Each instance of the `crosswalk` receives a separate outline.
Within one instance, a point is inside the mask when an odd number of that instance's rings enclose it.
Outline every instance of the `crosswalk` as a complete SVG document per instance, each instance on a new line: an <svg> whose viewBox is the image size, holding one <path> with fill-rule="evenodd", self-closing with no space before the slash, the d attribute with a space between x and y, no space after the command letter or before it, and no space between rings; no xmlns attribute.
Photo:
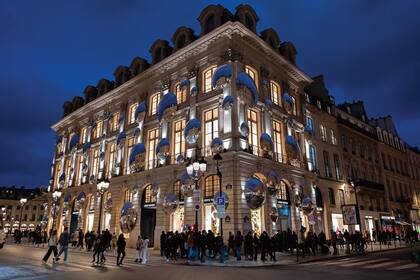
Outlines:
<svg viewBox="0 0 420 280"><path fill-rule="evenodd" d="M121 268L112 262L107 263L104 265L93 265L89 263L78 263L74 262L65 264L64 263L54 264L41 264L43 263L35 264L9 265L0 265L0 280L13 279L23 279L52 274L67 272L95 271L100 272L104 270L119 269ZM129 263L128 262L123 264L122 268L128 269L129 268L135 270L144 268L152 266L163 265L160 263L153 262L143 265L145 264Z"/></svg>
<svg viewBox="0 0 420 280"><path fill-rule="evenodd" d="M419 264L412 263L407 260L399 260L387 258L346 258L342 259L327 261L323 261L300 264L303 266L318 267L329 267L333 266L342 268L353 269L383 270L388 271L411 271L420 272L420 268Z"/></svg>

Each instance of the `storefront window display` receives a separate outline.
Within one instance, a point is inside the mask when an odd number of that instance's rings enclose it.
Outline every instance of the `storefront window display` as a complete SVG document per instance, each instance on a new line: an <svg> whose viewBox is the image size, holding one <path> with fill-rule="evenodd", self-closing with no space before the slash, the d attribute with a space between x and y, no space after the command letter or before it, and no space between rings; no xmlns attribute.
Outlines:
<svg viewBox="0 0 420 280"><path fill-rule="evenodd" d="M343 232L346 230L348 230L348 226L346 225L344 225L343 219L343 215L341 214L332 213L331 215L332 219L332 228L335 232L339 232L339 231Z"/></svg>
<svg viewBox="0 0 420 280"><path fill-rule="evenodd" d="M172 231L174 232L179 231L177 232L182 232L184 228L184 208L183 206L179 206L176 211L172 214L172 221L171 223L172 227Z"/></svg>

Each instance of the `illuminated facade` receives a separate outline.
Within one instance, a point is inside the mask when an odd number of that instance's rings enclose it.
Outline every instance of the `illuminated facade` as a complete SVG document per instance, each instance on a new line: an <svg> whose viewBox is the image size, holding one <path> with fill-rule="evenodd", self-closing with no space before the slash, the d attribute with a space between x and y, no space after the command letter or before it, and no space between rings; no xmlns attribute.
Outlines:
<svg viewBox="0 0 420 280"><path fill-rule="evenodd" d="M339 205L330 207L329 188L340 201L339 193L348 183L338 139L339 135L334 104L326 92L321 97L322 109L312 103L311 98L320 94L316 86L318 81L309 77L296 67L296 50L291 42L281 42L273 29L267 29L256 35L256 27L259 20L254 10L248 5L237 6L235 14L219 5L210 5L202 11L199 17L202 32L197 37L190 28L178 28L172 38L173 48L166 40L157 40L150 49L152 64L136 56L129 67L121 66L114 72L115 82L101 79L96 86L86 86L83 97L75 97L72 102L64 103L64 117L52 127L58 136L52 167L51 190L60 189L63 194L59 202L58 227L69 226L71 231L78 229L89 230L107 229L117 233L121 232L121 212L126 219L129 212L137 218L132 230L124 230L130 246L134 245L138 235L147 236L155 247L159 246L160 231L176 230L181 231L195 223L195 209L198 209L198 228L218 232L220 227L215 210L214 199L219 190L219 179L216 175L216 165L213 159L215 143L220 141L222 159L220 170L222 174L222 189L227 195L229 202L223 224L224 232L249 231L272 233L289 228L296 231L303 225L317 232L328 232L332 227L332 215L339 213ZM195 158L207 160L207 170L198 183L199 192L194 192L191 180L185 177L186 163ZM254 205L249 200L249 190L256 186L254 179L263 184L265 199ZM102 197L97 194L97 182L109 180L109 188ZM307 117L312 118L312 131L307 130L311 125ZM175 196L177 201L176 208L172 202ZM323 160L323 151L329 154Z"/></svg>

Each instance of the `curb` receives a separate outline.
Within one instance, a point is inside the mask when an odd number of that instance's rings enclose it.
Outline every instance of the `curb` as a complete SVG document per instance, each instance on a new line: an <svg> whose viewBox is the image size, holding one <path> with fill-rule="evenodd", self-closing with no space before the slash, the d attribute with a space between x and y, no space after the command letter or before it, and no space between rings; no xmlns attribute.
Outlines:
<svg viewBox="0 0 420 280"><path fill-rule="evenodd" d="M360 256L364 256L371 255L379 253L394 251L410 248L411 247L400 247L396 248L392 248L383 250L373 251L363 253L346 255L330 256L322 258L316 259L311 259L297 262L297 264L302 264L306 263L319 262L333 260L337 260L347 258L351 258Z"/></svg>

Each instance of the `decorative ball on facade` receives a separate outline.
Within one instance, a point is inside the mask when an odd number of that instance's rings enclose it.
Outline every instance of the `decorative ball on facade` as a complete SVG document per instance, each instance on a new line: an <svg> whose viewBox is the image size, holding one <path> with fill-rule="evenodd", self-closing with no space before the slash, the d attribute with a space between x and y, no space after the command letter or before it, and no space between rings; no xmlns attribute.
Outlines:
<svg viewBox="0 0 420 280"><path fill-rule="evenodd" d="M172 120L174 115L176 111L177 103L177 98L175 94L171 92L167 92L169 93L164 94L159 104L158 109L157 116L158 114L158 120L160 121L163 119L168 122Z"/></svg>
<svg viewBox="0 0 420 280"><path fill-rule="evenodd" d="M287 113L289 113L289 114L293 112L294 104L294 102L291 96L286 92L283 96L283 105Z"/></svg>
<svg viewBox="0 0 420 280"><path fill-rule="evenodd" d="M165 163L166 160L169 155L170 149L170 144L167 138L162 138L158 143L156 149L156 154L158 159L161 164Z"/></svg>
<svg viewBox="0 0 420 280"><path fill-rule="evenodd" d="M223 140L218 137L217 137L213 139L211 145L211 149L214 154L219 154L223 152Z"/></svg>
<svg viewBox="0 0 420 280"><path fill-rule="evenodd" d="M245 189L244 191L246 202L249 208L253 210L257 210L257 209L261 208L265 201L265 186L259 179L255 178L251 178L246 181L245 185Z"/></svg>
<svg viewBox="0 0 420 280"><path fill-rule="evenodd" d="M132 203L130 202L126 202L123 206L121 211L120 220L120 227L122 232L126 234L130 233L135 227L137 219L137 212Z"/></svg>
<svg viewBox="0 0 420 280"><path fill-rule="evenodd" d="M174 213L177 209L178 207L178 203L177 196L174 194L166 194L163 199L162 205L165 212L165 213L170 214Z"/></svg>
<svg viewBox="0 0 420 280"><path fill-rule="evenodd" d="M198 119L194 118L192 118L192 119L188 121L184 130L185 138L187 143L190 144L195 144L198 140L200 133L201 127L201 123Z"/></svg>
<svg viewBox="0 0 420 280"><path fill-rule="evenodd" d="M273 146L273 142L270 135L266 133L262 133L260 137L260 145L261 147L265 152L272 151Z"/></svg>
<svg viewBox="0 0 420 280"><path fill-rule="evenodd" d="M226 95L228 96L225 96L222 102L222 108L226 111L230 110L232 107L234 102L234 98L230 95Z"/></svg>
<svg viewBox="0 0 420 280"><path fill-rule="evenodd" d="M144 120L146 114L147 108L144 102L141 102L136 109L135 114L135 119L137 123L138 123Z"/></svg>
<svg viewBox="0 0 420 280"><path fill-rule="evenodd" d="M247 122L242 122L240 126L240 132L242 136L242 137L247 138L249 135L249 127Z"/></svg>
<svg viewBox="0 0 420 280"><path fill-rule="evenodd" d="M179 164L182 164L185 160L184 156L182 154L178 154L176 158L176 162Z"/></svg>

